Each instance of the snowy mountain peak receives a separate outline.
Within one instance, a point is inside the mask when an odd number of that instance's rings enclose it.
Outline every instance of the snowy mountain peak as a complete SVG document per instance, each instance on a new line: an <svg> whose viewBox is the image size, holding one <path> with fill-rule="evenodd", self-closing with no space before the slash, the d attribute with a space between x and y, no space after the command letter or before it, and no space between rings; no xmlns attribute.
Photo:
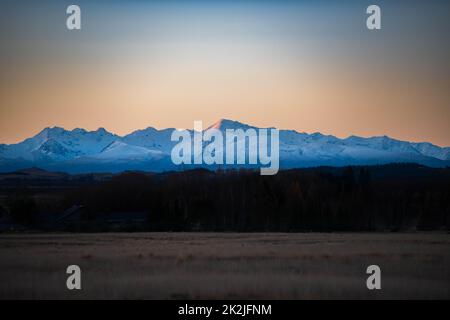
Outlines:
<svg viewBox="0 0 450 320"><path fill-rule="evenodd" d="M105 136L105 135L114 136L114 135L103 128L100 128L94 131L88 131L82 128L76 128L70 131L65 129L61 127L53 126L55 127L47 127L41 131L33 137L24 141L35 139L36 140L56 139L57 140L64 139L64 137L70 137L75 138L80 137L80 138L86 135L91 136L96 136L100 135Z"/></svg>
<svg viewBox="0 0 450 320"><path fill-rule="evenodd" d="M77 134L84 134L88 132L84 129L82 128L81 128L76 128L74 129L70 132Z"/></svg>
<svg viewBox="0 0 450 320"><path fill-rule="evenodd" d="M99 128L94 132L101 134L109 134L109 133L105 128L101 127Z"/></svg>
<svg viewBox="0 0 450 320"><path fill-rule="evenodd" d="M220 119L215 123L207 128L208 129L214 128L215 129L223 131L227 129L241 129L245 130L251 128L257 128L237 121L226 119Z"/></svg>
<svg viewBox="0 0 450 320"><path fill-rule="evenodd" d="M158 130L155 128L150 126L144 129L142 129L136 130L126 136L134 136L143 135L147 135L147 136L157 132Z"/></svg>

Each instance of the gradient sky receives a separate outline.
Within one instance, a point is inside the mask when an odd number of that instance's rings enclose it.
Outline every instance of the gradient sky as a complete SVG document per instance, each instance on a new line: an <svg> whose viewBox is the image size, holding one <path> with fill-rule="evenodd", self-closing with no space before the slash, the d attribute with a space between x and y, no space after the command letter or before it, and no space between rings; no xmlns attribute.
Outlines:
<svg viewBox="0 0 450 320"><path fill-rule="evenodd" d="M220 118L228 118L259 126L271 126L311 133L317 131L342 137L353 135L369 136L385 134L398 139L414 141L429 141L442 146L450 146L450 35L450 1L151 1L8 1L2 3L0 27L0 143L15 143L35 134L46 126L59 126L69 129L80 127L92 130L102 127L119 135L150 126L161 128L169 127L192 128L194 120L202 120L207 126ZM79 4L82 11L82 31L68 31L65 26L65 8L72 3ZM369 4L379 4L382 10L382 31L370 31L365 28L366 9Z"/></svg>

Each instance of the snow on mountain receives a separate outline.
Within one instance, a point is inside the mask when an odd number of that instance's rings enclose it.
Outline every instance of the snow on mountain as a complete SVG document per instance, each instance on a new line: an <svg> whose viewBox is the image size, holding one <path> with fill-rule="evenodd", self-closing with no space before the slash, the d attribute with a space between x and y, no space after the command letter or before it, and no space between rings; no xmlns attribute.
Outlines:
<svg viewBox="0 0 450 320"><path fill-rule="evenodd" d="M255 129L259 129L256 127L241 123L237 121L226 119L220 119L215 123L207 128L208 129L216 129L224 132L228 129L234 129L232 130L241 129L246 130L251 128Z"/></svg>
<svg viewBox="0 0 450 320"><path fill-rule="evenodd" d="M450 147L442 148L426 142L422 142L424 143L411 143L412 146L422 154L442 160L450 160Z"/></svg>
<svg viewBox="0 0 450 320"><path fill-rule="evenodd" d="M76 151L66 148L62 143L55 139L48 139L43 142L40 146L35 149L31 151L31 153L35 159L48 160L64 160L73 157L77 155Z"/></svg>
<svg viewBox="0 0 450 320"><path fill-rule="evenodd" d="M116 140L106 147L98 154L92 156L93 159L110 160L118 160L122 159L135 160L145 160L161 158L165 154L158 150L152 150L147 148L129 144Z"/></svg>
<svg viewBox="0 0 450 320"><path fill-rule="evenodd" d="M411 143L403 141L396 140L385 136L376 137L364 138L352 136L344 140L344 143L348 145L368 147L369 148L377 150L386 150L392 152L410 153L417 154L421 154Z"/></svg>
<svg viewBox="0 0 450 320"><path fill-rule="evenodd" d="M41 160L56 161L72 159L81 156L92 155L98 153L112 142L116 140L119 136L112 134L101 128L95 131L87 131L83 129L76 129L69 131L59 127L46 128L33 137L29 138L18 144L5 145L5 150L0 153L0 157L12 159L22 159L30 161L37 161Z"/></svg>
<svg viewBox="0 0 450 320"><path fill-rule="evenodd" d="M95 131L88 131L78 128L70 131L58 127L46 128L33 137L27 139L20 143L8 145L0 143L0 171L36 166L51 168L69 172L78 166L80 171L125 170L133 168L164 171L173 168L170 158L171 151L176 142L171 141L172 128L160 130L151 127L133 132L122 137L111 133L102 128ZM280 130L280 167L297 167L327 165L336 166L360 164L380 164L394 162L413 162L433 166L450 166L450 147L444 148L428 143L414 143L393 139L386 136L364 138L353 136L343 139L319 133L308 134L291 130ZM221 119L209 127L217 129L225 133L227 129L259 129L259 128L228 119ZM120 163L117 167L114 163Z"/></svg>
<svg viewBox="0 0 450 320"><path fill-rule="evenodd" d="M175 143L170 140L171 134L174 129L170 128L161 130L158 130L152 127L147 128L142 130L138 130L131 133L123 137L121 140L126 143L130 145L138 146L153 150L156 150L168 154L170 154L172 147Z"/></svg>

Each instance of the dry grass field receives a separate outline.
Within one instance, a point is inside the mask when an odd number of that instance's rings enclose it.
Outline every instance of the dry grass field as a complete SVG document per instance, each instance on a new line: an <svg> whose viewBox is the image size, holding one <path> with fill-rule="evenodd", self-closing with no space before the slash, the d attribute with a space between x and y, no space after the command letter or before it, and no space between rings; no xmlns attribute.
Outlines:
<svg viewBox="0 0 450 320"><path fill-rule="evenodd" d="M450 298L450 235L445 233L377 234L362 233L348 234L335 234L303 233L299 234L253 233L106 233L98 234L0 234L0 299L43 299L93 299L97 298L116 299L270 299L373 299ZM82 272L82 290L69 291L66 287L66 267L72 264L80 265ZM382 289L369 291L366 287L366 267L372 264L380 265L382 273Z"/></svg>

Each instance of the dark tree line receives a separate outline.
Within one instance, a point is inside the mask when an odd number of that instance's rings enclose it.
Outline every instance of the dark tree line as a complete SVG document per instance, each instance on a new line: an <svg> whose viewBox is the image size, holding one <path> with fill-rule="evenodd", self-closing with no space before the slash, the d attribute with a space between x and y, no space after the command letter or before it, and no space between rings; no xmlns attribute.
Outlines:
<svg viewBox="0 0 450 320"><path fill-rule="evenodd" d="M261 176L258 171L241 170L213 172L201 169L153 175L134 173L124 173L102 184L82 187L68 192L65 198L66 204L84 204L93 216L101 212L144 210L148 212L148 221L146 229L164 231L355 231L437 230L450 228L450 169L435 169L414 165L403 165L301 169L281 171L276 176Z"/></svg>

